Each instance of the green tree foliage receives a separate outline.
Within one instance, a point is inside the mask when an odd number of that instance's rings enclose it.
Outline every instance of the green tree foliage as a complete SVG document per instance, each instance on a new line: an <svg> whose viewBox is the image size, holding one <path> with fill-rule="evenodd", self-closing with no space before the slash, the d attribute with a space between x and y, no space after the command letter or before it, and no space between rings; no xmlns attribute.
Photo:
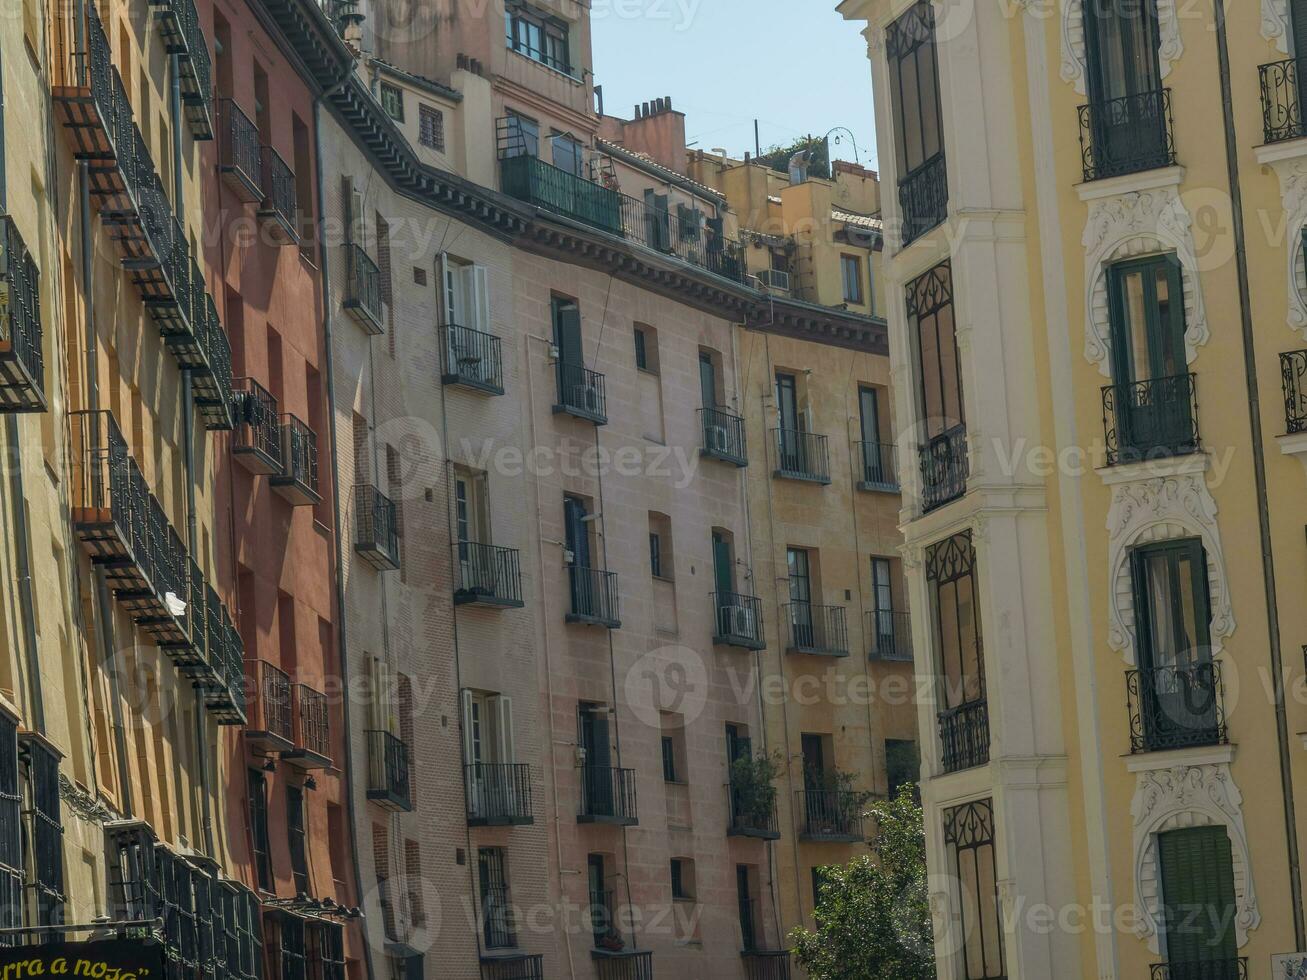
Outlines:
<svg viewBox="0 0 1307 980"><path fill-rule="evenodd" d="M895 798L872 806L866 812L876 829L871 841L872 855L856 859L848 865L823 868L814 931L799 927L788 936L795 959L811 980L934 980L933 941L929 910L922 810L912 785L902 787Z"/></svg>

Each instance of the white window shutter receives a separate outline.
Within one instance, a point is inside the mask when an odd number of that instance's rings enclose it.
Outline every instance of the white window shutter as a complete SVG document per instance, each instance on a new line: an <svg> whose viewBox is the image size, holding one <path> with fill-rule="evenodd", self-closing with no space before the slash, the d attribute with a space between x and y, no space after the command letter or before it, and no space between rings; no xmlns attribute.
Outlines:
<svg viewBox="0 0 1307 980"><path fill-rule="evenodd" d="M502 695L496 698L497 710L499 763L509 763L515 761L513 733L512 698Z"/></svg>
<svg viewBox="0 0 1307 980"><path fill-rule="evenodd" d="M487 270L484 266L475 265L471 267L472 290L470 294L473 304L473 310L476 322L472 326L476 329L486 333L491 333L491 325Z"/></svg>
<svg viewBox="0 0 1307 980"><path fill-rule="evenodd" d="M461 693L462 709L462 726L463 751L465 764L470 764L474 761L473 754L472 709L473 691L464 688Z"/></svg>

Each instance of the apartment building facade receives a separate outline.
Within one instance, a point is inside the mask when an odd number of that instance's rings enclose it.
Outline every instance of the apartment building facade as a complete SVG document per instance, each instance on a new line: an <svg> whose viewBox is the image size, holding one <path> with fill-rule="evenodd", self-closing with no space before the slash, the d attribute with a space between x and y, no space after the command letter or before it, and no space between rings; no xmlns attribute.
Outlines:
<svg viewBox="0 0 1307 980"><path fill-rule="evenodd" d="M1011 10L848 1L840 11L867 26L885 194L887 311L902 447L917 457L904 471L906 558L918 668L933 684L919 711L938 969L944 977L1286 977L1301 969L1304 945L1300 849L1302 649L1299 451L1303 219L1296 180L1302 152L1294 7L1270 5L1260 20L1160 4L1025 6Z"/></svg>

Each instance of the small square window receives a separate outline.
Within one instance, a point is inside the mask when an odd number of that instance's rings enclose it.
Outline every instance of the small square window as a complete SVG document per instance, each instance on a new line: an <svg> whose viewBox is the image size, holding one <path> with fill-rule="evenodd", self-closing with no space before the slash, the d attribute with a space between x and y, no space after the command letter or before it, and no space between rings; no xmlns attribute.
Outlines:
<svg viewBox="0 0 1307 980"><path fill-rule="evenodd" d="M692 860L681 858L671 858L670 863L670 871L672 895L674 900L694 900L694 864Z"/></svg>
<svg viewBox="0 0 1307 980"><path fill-rule="evenodd" d="M403 90L396 86L382 81L380 85L380 99L383 109L389 117L398 122L404 122L404 107Z"/></svg>

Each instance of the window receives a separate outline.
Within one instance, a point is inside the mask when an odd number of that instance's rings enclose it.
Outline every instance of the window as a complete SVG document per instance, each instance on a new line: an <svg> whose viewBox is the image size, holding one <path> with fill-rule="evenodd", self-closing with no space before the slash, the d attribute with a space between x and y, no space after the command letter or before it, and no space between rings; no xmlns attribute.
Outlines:
<svg viewBox="0 0 1307 980"><path fill-rule="evenodd" d="M485 946L490 949L515 947L517 943L505 867L505 854L502 848L481 848L478 852L478 872L484 940Z"/></svg>
<svg viewBox="0 0 1307 980"><path fill-rule="evenodd" d="M485 545L491 542L486 474L459 468L455 473L455 526L461 561L472 561L471 545L480 544Z"/></svg>
<svg viewBox="0 0 1307 980"><path fill-rule="evenodd" d="M742 949L747 952L757 949L760 920L759 915L758 900L755 896L754 880L757 875L756 868L746 865L736 865L736 881L737 903L739 911L742 941Z"/></svg>
<svg viewBox="0 0 1307 980"><path fill-rule="evenodd" d="M934 17L931 0L919 0L886 30L886 52L889 68L896 162L898 174L900 203L904 225L902 239L905 245L946 218L947 189L943 164L943 146Z"/></svg>
<svg viewBox="0 0 1307 980"><path fill-rule="evenodd" d="M675 744L673 738L669 735L663 734L661 738L661 744L663 775L664 781L668 783L677 783L677 778L675 751Z"/></svg>
<svg viewBox="0 0 1307 980"><path fill-rule="evenodd" d="M25 874L28 895L25 924L55 925L63 922L65 892L64 883L63 832L59 788L59 756L44 742L35 737L23 736L20 741L24 775L23 834ZM45 939L55 941L55 934L49 934ZM12 738L7 732L3 737Z"/></svg>
<svg viewBox="0 0 1307 980"><path fill-rule="evenodd" d="M919 781L920 761L916 742L912 740L902 740L886 739L885 744L886 768L889 797L894 798L898 793L903 785L915 784Z"/></svg>
<svg viewBox="0 0 1307 980"><path fill-rule="evenodd" d="M526 155L535 157L539 155L539 125L537 121L512 110L508 110L504 122L503 145L503 155L508 158Z"/></svg>
<svg viewBox="0 0 1307 980"><path fill-rule="evenodd" d="M441 110L426 104L419 104L419 141L421 145L443 153L445 149L444 116Z"/></svg>
<svg viewBox="0 0 1307 980"><path fill-rule="evenodd" d="M841 264L843 288L843 298L846 303L863 304L862 268L861 259L855 255L843 254L841 258Z"/></svg>
<svg viewBox="0 0 1307 980"><path fill-rule="evenodd" d="M674 578L674 564L672 550L672 541L671 520L668 515L649 512L649 523L650 571L654 578L669 581Z"/></svg>
<svg viewBox="0 0 1307 980"><path fill-rule="evenodd" d="M671 858L670 863L670 873L672 896L674 900L681 900L690 901L694 899L695 886L694 877L694 861L686 858Z"/></svg>
<svg viewBox="0 0 1307 980"><path fill-rule="evenodd" d="M1233 964L1238 955L1234 926L1236 915L1236 899L1231 843L1223 826L1201 826L1163 832L1157 839L1165 945L1168 963L1195 964L1184 976L1237 976ZM1196 965L1206 963L1231 964L1227 970L1205 970Z"/></svg>
<svg viewBox="0 0 1307 980"><path fill-rule="evenodd" d="M383 81L380 85L380 100L384 111L389 117L398 122L404 122L404 94L402 89L397 86Z"/></svg>
<svg viewBox="0 0 1307 980"><path fill-rule="evenodd" d="M646 342L646 334L642 328L636 327L634 331L634 342L635 362L638 369L643 370L648 370L648 356Z"/></svg>
<svg viewBox="0 0 1307 980"><path fill-rule="evenodd" d="M509 49L566 74L572 74L569 46L569 28L567 23L521 3L509 3L506 7L506 41Z"/></svg>
<svg viewBox="0 0 1307 980"><path fill-rule="evenodd" d="M303 789L299 787L288 785L286 789L287 799L287 831L290 859L297 895L311 896L308 872L306 844L305 800Z"/></svg>
<svg viewBox="0 0 1307 980"><path fill-rule="evenodd" d="M464 754L466 763L470 765L501 763L513 763L515 756L513 738L512 699L501 694L464 689L462 695Z"/></svg>
<svg viewBox="0 0 1307 980"><path fill-rule="evenodd" d="M249 814L252 852L258 886L262 891L271 892L274 886L272 873L269 842L266 780L262 772L255 769L249 769L248 777Z"/></svg>
<svg viewBox="0 0 1307 980"><path fill-rule="evenodd" d="M985 799L944 810L944 838L959 895L961 920L971 927L963 930L961 956L964 980L995 980L1006 977L1002 915L998 893L992 801Z"/></svg>
<svg viewBox="0 0 1307 980"><path fill-rule="evenodd" d="M815 866L810 869L810 873L814 908L820 906L822 902L822 890L826 883L826 877L825 868L821 866Z"/></svg>
<svg viewBox="0 0 1307 980"><path fill-rule="evenodd" d="M653 327L638 323L634 328L633 339L636 368L653 374L659 373L659 365L657 332Z"/></svg>
<svg viewBox="0 0 1307 980"><path fill-rule="evenodd" d="M930 270L909 285L907 306L910 332L915 337L921 390L920 407L926 435L932 439L964 420L961 367L956 338L950 264L946 262Z"/></svg>
<svg viewBox="0 0 1307 980"><path fill-rule="evenodd" d="M940 732L943 743L943 767L950 772L985 764L989 755L988 718L985 704L986 692L975 556L970 532L962 532L928 549L926 559L927 580L931 591L934 620L932 627L938 653L941 690L938 695Z"/></svg>
<svg viewBox="0 0 1307 980"><path fill-rule="evenodd" d="M662 566L661 543L661 539L658 533L650 531L649 537L651 574L656 578L663 578Z"/></svg>
<svg viewBox="0 0 1307 980"><path fill-rule="evenodd" d="M554 132L550 137L552 161L554 166L576 176L584 176L584 145L569 134Z"/></svg>
<svg viewBox="0 0 1307 980"><path fill-rule="evenodd" d="M687 769L685 735L683 716L670 712L661 712L660 717L663 778L666 783L686 783Z"/></svg>

